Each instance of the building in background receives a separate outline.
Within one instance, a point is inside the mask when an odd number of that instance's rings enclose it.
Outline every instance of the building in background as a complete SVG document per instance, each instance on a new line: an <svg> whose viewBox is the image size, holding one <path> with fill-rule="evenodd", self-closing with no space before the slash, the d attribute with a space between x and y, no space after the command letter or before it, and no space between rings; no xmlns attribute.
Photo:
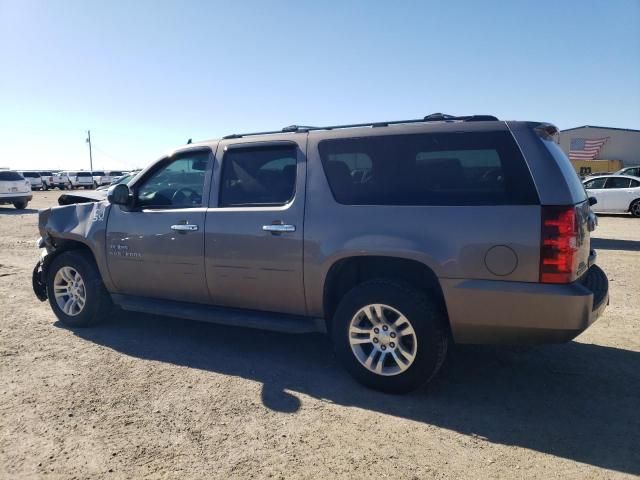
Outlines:
<svg viewBox="0 0 640 480"><path fill-rule="evenodd" d="M569 157L578 174L583 176L591 173L612 172L627 166L640 165L640 130L602 127L586 125L560 131L559 142L562 149Z"/></svg>

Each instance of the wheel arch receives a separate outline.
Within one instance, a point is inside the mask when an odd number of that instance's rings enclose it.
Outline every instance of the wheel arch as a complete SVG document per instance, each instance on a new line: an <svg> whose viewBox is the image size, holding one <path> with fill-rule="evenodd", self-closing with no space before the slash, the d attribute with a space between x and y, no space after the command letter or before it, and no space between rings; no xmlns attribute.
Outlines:
<svg viewBox="0 0 640 480"><path fill-rule="evenodd" d="M329 269L325 278L323 288L323 311L328 330L330 330L333 316L342 297L355 286L369 280L376 279L392 279L407 283L421 290L431 293L448 318L443 291L438 278L434 271L427 265L417 260L391 256L377 255L369 256L352 256L340 259L334 262Z"/></svg>

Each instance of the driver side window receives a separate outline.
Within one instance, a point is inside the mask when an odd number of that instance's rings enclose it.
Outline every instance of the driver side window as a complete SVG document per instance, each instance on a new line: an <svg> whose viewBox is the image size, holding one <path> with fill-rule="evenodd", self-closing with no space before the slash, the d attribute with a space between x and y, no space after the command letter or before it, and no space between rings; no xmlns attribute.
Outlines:
<svg viewBox="0 0 640 480"><path fill-rule="evenodd" d="M206 151L199 151L183 155L171 159L142 182L137 189L137 205L141 207L174 208L190 208L202 206L205 174L210 153Z"/></svg>

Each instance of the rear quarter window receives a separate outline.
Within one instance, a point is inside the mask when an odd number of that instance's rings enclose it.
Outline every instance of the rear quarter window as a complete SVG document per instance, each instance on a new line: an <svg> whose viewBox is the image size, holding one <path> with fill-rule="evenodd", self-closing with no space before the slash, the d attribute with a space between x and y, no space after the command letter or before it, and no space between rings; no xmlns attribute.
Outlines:
<svg viewBox="0 0 640 480"><path fill-rule="evenodd" d="M334 197L338 203L354 205L483 205L538 204L538 197L528 169L509 131L486 132L444 133L362 137L347 139L326 140L319 142L319 150L325 172Z"/></svg>
<svg viewBox="0 0 640 480"><path fill-rule="evenodd" d="M561 171L570 190L571 196L574 202L577 203L587 200L587 196L584 187L570 161L558 144L551 140L540 138L540 140L555 160Z"/></svg>

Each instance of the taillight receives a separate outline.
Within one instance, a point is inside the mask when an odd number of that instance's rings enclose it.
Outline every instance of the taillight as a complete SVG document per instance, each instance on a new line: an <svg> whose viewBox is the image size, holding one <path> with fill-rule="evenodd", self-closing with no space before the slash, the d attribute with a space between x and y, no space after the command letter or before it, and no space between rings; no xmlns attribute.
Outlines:
<svg viewBox="0 0 640 480"><path fill-rule="evenodd" d="M575 207L552 207L544 206L542 210L542 220L540 266L540 283L568 283L572 281L574 273L577 269L577 241L578 225Z"/></svg>

